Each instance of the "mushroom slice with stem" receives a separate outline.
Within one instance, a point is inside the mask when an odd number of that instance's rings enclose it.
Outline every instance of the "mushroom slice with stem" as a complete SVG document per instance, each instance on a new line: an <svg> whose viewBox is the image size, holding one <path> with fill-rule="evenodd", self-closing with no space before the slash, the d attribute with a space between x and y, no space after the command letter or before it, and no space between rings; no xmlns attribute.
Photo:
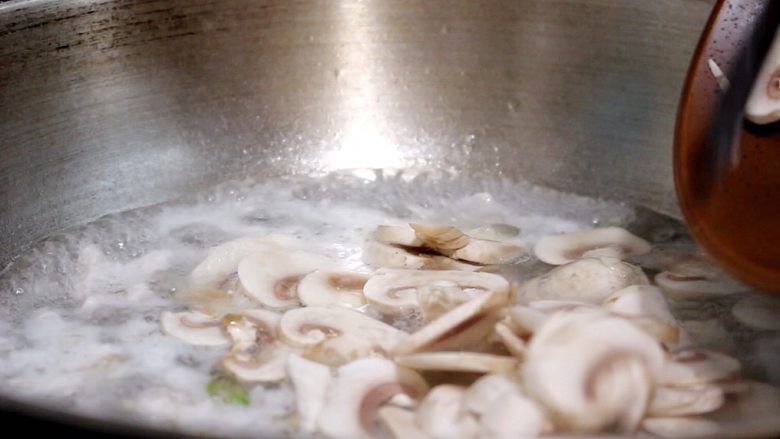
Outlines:
<svg viewBox="0 0 780 439"><path fill-rule="evenodd" d="M300 244L298 240L292 236L271 234L264 236L244 237L229 241L210 249L207 256L190 274L189 281L196 288L216 287L237 270L240 261L250 254L269 251L298 248Z"/></svg>
<svg viewBox="0 0 780 439"><path fill-rule="evenodd" d="M546 236L540 239L534 247L534 252L537 258L546 263L554 265L562 265L582 258L607 257L622 259L631 256L646 254L652 249L651 245L646 241L619 227L607 227L595 229L578 231L557 235Z"/></svg>
<svg viewBox="0 0 780 439"><path fill-rule="evenodd" d="M515 334L519 336L528 338L542 326L549 316L547 312L528 306L523 306L517 305L508 309L509 323Z"/></svg>
<svg viewBox="0 0 780 439"><path fill-rule="evenodd" d="M295 348L309 348L328 338L339 337L346 334L361 338L365 341L382 349L389 351L405 333L393 327L357 311L339 307L306 307L290 310L284 313L278 326L279 337L285 343Z"/></svg>
<svg viewBox="0 0 780 439"><path fill-rule="evenodd" d="M613 293L628 286L638 284L648 284L647 278L640 268L624 262L618 259L605 257L582 259L558 267L545 274L531 280L520 286L519 299L525 303L530 301L543 299L574 300L596 304L600 304Z"/></svg>
<svg viewBox="0 0 780 439"><path fill-rule="evenodd" d="M488 293L462 304L442 315L411 335L400 340L392 350L395 355L402 355L425 351L462 348L472 343L483 341L486 336L491 332L499 317L491 315L493 311L505 305L507 298L499 294Z"/></svg>
<svg viewBox="0 0 780 439"><path fill-rule="evenodd" d="M477 352L422 352L395 357L395 362L400 365L417 370L428 370L481 373L502 373L514 371L519 364L517 360L511 357Z"/></svg>
<svg viewBox="0 0 780 439"><path fill-rule="evenodd" d="M702 349L685 349L672 354L669 359L665 361L659 377L659 383L674 386L687 386L714 382L726 379L738 373L741 368L740 362L734 358L725 354Z"/></svg>
<svg viewBox="0 0 780 439"><path fill-rule="evenodd" d="M334 266L334 260L318 254L297 250L295 251L268 251L249 255L240 262L238 268L238 276L244 292L267 307L278 309L285 309L299 305L297 290L298 284L303 277L317 269L325 269Z"/></svg>
<svg viewBox="0 0 780 439"><path fill-rule="evenodd" d="M318 418L318 430L330 438L367 438L373 435L376 412L381 405L399 393L404 393L415 399L421 399L428 391L427 384L416 372L396 365L389 360L377 358L368 358L353 362L339 368L328 389L323 407Z"/></svg>
<svg viewBox="0 0 780 439"><path fill-rule="evenodd" d="M430 439L430 436L420 430L415 421L415 414L413 411L398 407L392 406L384 406L378 410L377 415L380 422L386 431L395 439Z"/></svg>
<svg viewBox="0 0 780 439"><path fill-rule="evenodd" d="M747 326L756 329L761 330L780 331L780 299L763 294L750 294L740 299L732 308L732 314L738 321Z"/></svg>
<svg viewBox="0 0 780 439"><path fill-rule="evenodd" d="M219 346L228 344L229 340L222 331L222 324L220 320L199 312L194 311L176 312L163 312L161 316L161 325L164 332L188 343L193 345L206 346Z"/></svg>
<svg viewBox="0 0 780 439"><path fill-rule="evenodd" d="M264 309L253 309L237 314L228 315L223 318L226 333L233 339L233 346L231 350L224 358L222 362L223 368L239 380L250 382L272 382L281 380L286 377L286 365L289 349L279 342L275 328L280 320L279 314Z"/></svg>
<svg viewBox="0 0 780 439"><path fill-rule="evenodd" d="M322 306L335 305L350 308L358 308L366 304L363 295L363 287L370 278L370 274L352 272L319 270L305 276L298 284L297 293L302 304L306 306Z"/></svg>
<svg viewBox="0 0 780 439"><path fill-rule="evenodd" d="M425 434L434 439L445 439L457 437L466 438L475 438L479 430L476 418L468 412L464 412L462 405L465 393L465 387L449 384L442 384L433 388L420 403L416 411L415 418L416 423Z"/></svg>
<svg viewBox="0 0 780 439"><path fill-rule="evenodd" d="M730 277L724 272L701 256L690 256L656 275L654 279L656 284L661 288L668 297L675 299L687 299L698 300L746 291L750 288Z"/></svg>
<svg viewBox="0 0 780 439"><path fill-rule="evenodd" d="M635 429L645 412L655 379L663 365L663 353L658 342L628 321L598 309L577 309L572 311L554 313L534 335L529 345L522 373L527 392L547 408L558 426L577 432L595 432L607 427L615 427L623 432Z"/></svg>
<svg viewBox="0 0 780 439"><path fill-rule="evenodd" d="M344 333L337 337L333 337L327 338L312 346L305 349L303 353L304 357L332 367L338 367L361 358L376 356L377 357L387 357L388 353L383 347L379 346L376 340L364 338L359 334Z"/></svg>
<svg viewBox="0 0 780 439"><path fill-rule="evenodd" d="M422 246L434 249L441 252L454 251L462 248L469 244L470 238L457 228L453 226L449 226L422 224L409 224L414 231L418 239L422 242Z"/></svg>
<svg viewBox="0 0 780 439"><path fill-rule="evenodd" d="M307 433L312 433L316 431L317 419L322 409L327 390L331 380L331 372L329 367L306 359L296 354L292 354L288 357L287 366L287 373L290 378L295 392L297 411L300 418L300 424L301 430Z"/></svg>
<svg viewBox="0 0 780 439"><path fill-rule="evenodd" d="M722 406L724 402L724 393L718 386L705 385L700 386L680 387L659 386L655 388L647 413L650 416L658 417L677 416L687 416L708 413L716 410Z"/></svg>
<svg viewBox="0 0 780 439"><path fill-rule="evenodd" d="M494 274L456 271L381 270L369 279L363 290L366 298L371 305L383 313L396 315L421 307L427 320L431 320L452 308L485 293L492 292L508 296L510 292L510 284L502 277Z"/></svg>

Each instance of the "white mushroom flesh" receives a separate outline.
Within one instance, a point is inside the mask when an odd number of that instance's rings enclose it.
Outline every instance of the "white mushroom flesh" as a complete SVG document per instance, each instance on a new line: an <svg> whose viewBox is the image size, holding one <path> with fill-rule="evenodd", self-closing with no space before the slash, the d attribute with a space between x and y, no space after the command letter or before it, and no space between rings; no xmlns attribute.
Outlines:
<svg viewBox="0 0 780 439"><path fill-rule="evenodd" d="M546 263L554 265L560 265L584 258L608 257L622 259L632 256L648 253L651 249L651 245L646 241L619 227L607 227L598 229L584 230L558 235L547 236L539 240L533 249L537 258Z"/></svg>
<svg viewBox="0 0 780 439"><path fill-rule="evenodd" d="M751 294L753 295L747 295L734 304L732 308L732 314L738 321L747 326L759 330L780 331L780 299L766 295Z"/></svg>
<svg viewBox="0 0 780 439"><path fill-rule="evenodd" d="M634 429L644 415L653 385L663 363L663 352L655 340L626 320L598 310L578 309L572 311L556 313L548 319L531 340L523 368L523 379L529 394L539 400L554 416L556 424L581 432L593 432L613 425L626 432Z"/></svg>
<svg viewBox="0 0 780 439"><path fill-rule="evenodd" d="M764 59L753 86L745 107L745 117L752 122L759 124L767 124L780 120L780 35L776 35Z"/></svg>
<svg viewBox="0 0 780 439"><path fill-rule="evenodd" d="M455 271L382 270L369 279L363 290L365 297L372 306L386 314L398 314L422 308L427 320L431 320L460 304L484 294L491 293L507 296L507 300L510 293L510 286L507 280L496 274Z"/></svg>
<svg viewBox="0 0 780 439"><path fill-rule="evenodd" d="M460 386L444 384L434 387L420 403L415 416L416 423L422 431L432 438L439 439L444 439L458 437L468 438L475 437L478 430L477 420L471 415L463 410L462 404L466 390Z"/></svg>
<svg viewBox="0 0 780 439"><path fill-rule="evenodd" d="M364 273L318 270L307 275L298 283L297 290L298 297L301 303L306 306L325 306L334 305L349 308L360 308L366 303L363 294L363 287L371 276Z"/></svg>
<svg viewBox="0 0 780 439"><path fill-rule="evenodd" d="M316 431L317 419L322 409L327 391L331 380L331 371L329 367L306 359L293 353L287 359L287 373L290 378L295 392L297 411L300 418L301 430L307 433L312 433Z"/></svg>
<svg viewBox="0 0 780 439"><path fill-rule="evenodd" d="M590 258L579 260L560 266L545 274L530 280L520 286L519 299L526 303L533 300L548 299L558 299L582 301L596 304L600 304L613 293L628 286L648 284L648 280L641 269L615 258Z"/></svg>
<svg viewBox="0 0 780 439"><path fill-rule="evenodd" d="M741 365L739 361L725 354L702 349L685 349L671 355L664 365L659 376L659 383L676 386L685 386L708 383L723 380L732 376L740 371Z"/></svg>
<svg viewBox="0 0 780 439"><path fill-rule="evenodd" d="M269 251L258 253L254 253L241 260L238 266L238 276L245 293L265 306L276 309L284 309L297 306L299 302L297 291L298 284L303 277L318 269L324 269L334 266L334 260L318 254L297 250L294 251Z"/></svg>
<svg viewBox="0 0 780 439"><path fill-rule="evenodd" d="M353 362L339 368L328 389L323 407L318 419L318 430L330 438L366 438L374 436L376 413L380 406L397 394L405 393L416 399L422 398L427 392L427 384L419 375L408 369L396 366L392 361L378 358L368 358Z"/></svg>
<svg viewBox="0 0 780 439"><path fill-rule="evenodd" d="M417 237L423 244L423 246L431 248L441 252L457 250L466 246L470 240L468 236L454 226L446 226L422 224L410 224L410 227L414 230Z"/></svg>
<svg viewBox="0 0 780 439"><path fill-rule="evenodd" d="M657 274L654 279L655 283L661 288L668 297L680 300L688 299L693 300L698 300L732 294L745 291L747 287L729 276L704 258L699 256L692 256L680 261L667 269Z"/></svg>
<svg viewBox="0 0 780 439"><path fill-rule="evenodd" d="M724 402L724 393L719 387L715 386L701 385L703 386L679 387L659 386L655 388L648 410L648 415L657 417L676 416L687 416L708 413L716 410L722 406Z"/></svg>
<svg viewBox="0 0 780 439"><path fill-rule="evenodd" d="M509 392L501 395L487 406L480 419L481 437L488 439L502 439L536 437L550 430L551 426L544 412L535 401L517 392Z"/></svg>
<svg viewBox="0 0 780 439"><path fill-rule="evenodd" d="M400 365L418 370L430 370L485 373L502 373L514 371L519 364L517 360L511 357L475 352L423 352L395 357L395 362Z"/></svg>
<svg viewBox="0 0 780 439"><path fill-rule="evenodd" d="M229 340L223 332L221 321L210 316L194 311L186 311L177 313L167 312L162 313L161 318L161 322L162 330L167 334L173 336L190 344L202 346L219 346L228 344Z"/></svg>
<svg viewBox="0 0 780 439"><path fill-rule="evenodd" d="M430 439L430 437L417 426L414 412L406 409L392 406L384 406L378 410L378 418L385 430L389 432L393 439Z"/></svg>

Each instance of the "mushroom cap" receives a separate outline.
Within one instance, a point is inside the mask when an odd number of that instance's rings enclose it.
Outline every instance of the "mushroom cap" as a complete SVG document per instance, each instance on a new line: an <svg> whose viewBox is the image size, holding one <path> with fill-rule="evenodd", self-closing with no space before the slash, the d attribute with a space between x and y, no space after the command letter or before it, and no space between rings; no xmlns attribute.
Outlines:
<svg viewBox="0 0 780 439"><path fill-rule="evenodd" d="M395 357L395 363L416 370L430 370L479 373L504 373L516 370L519 363L515 358L485 353L469 352L422 352Z"/></svg>
<svg viewBox="0 0 780 439"><path fill-rule="evenodd" d="M557 267L545 274L530 280L520 286L519 297L522 302L544 299L571 300L582 301L595 304L600 304L613 293L628 286L638 284L648 284L647 278L640 268L624 262L618 259L605 257L596 259L594 258L582 259Z"/></svg>
<svg viewBox="0 0 780 439"><path fill-rule="evenodd" d="M290 346L297 348L309 348L331 337L338 337L346 333L360 338L386 350L390 350L405 333L393 327L359 312L339 307L305 307L290 310L284 313L278 326L278 332L280 339Z"/></svg>
<svg viewBox="0 0 780 439"><path fill-rule="evenodd" d="M411 248L406 248L375 241L368 241L363 248L362 257L363 262L372 267L379 268L412 269L445 270L475 271L481 266L454 260L445 256L427 253L414 253Z"/></svg>
<svg viewBox="0 0 780 439"><path fill-rule="evenodd" d="M659 383L675 386L686 386L709 383L725 379L739 372L741 368L740 362L734 358L725 354L713 351L701 349L685 349L672 354L665 362L659 377Z"/></svg>
<svg viewBox="0 0 780 439"><path fill-rule="evenodd" d="M278 309L283 309L298 306L297 288L298 282L306 275L318 269L325 269L334 266L333 260L322 255L298 250L292 251L270 251L252 254L242 259L238 266L238 275L244 292L267 307Z"/></svg>
<svg viewBox="0 0 780 439"><path fill-rule="evenodd" d="M506 304L506 298L493 293L489 293L462 304L442 315L411 335L400 340L392 350L395 355L401 355L430 350L445 349L467 343L482 340L493 328L498 317L491 319L490 312Z"/></svg>
<svg viewBox="0 0 780 439"><path fill-rule="evenodd" d="M295 393L297 410L300 417L300 427L305 432L311 433L316 430L317 420L323 406L327 390L331 380L331 371L329 367L306 359L296 354L290 354L287 361L287 373L292 383Z"/></svg>
<svg viewBox="0 0 780 439"><path fill-rule="evenodd" d="M558 235L552 235L541 238L534 247L534 252L537 258L546 263L553 265L562 265L582 258L607 257L622 259L631 256L646 254L652 249L651 245L646 241L619 227L607 227L594 229L577 231Z"/></svg>
<svg viewBox="0 0 780 439"><path fill-rule="evenodd" d="M297 290L298 298L304 306L324 306L335 305L350 308L358 308L364 305L363 288L370 277L370 274L352 272L325 270L317 270L305 276L298 284Z"/></svg>
<svg viewBox="0 0 780 439"><path fill-rule="evenodd" d="M732 308L732 315L739 321L745 325L752 328L761 330L780 331L780 300L765 294L750 294L740 299Z"/></svg>
<svg viewBox="0 0 780 439"><path fill-rule="evenodd" d="M415 420L421 431L427 434L432 438L441 439L460 437L468 438L476 435L478 428L476 419L470 414L463 411L462 404L466 388L450 384L443 384L433 388L420 403L416 411Z"/></svg>
<svg viewBox="0 0 780 439"><path fill-rule="evenodd" d="M420 308L420 295L426 304L428 296L435 296L433 300L443 296L454 299L456 305L482 294L489 292L506 295L510 295L510 286L507 280L500 276L488 273L455 271L447 270L429 270L425 271L411 270L389 270L385 269L378 272L366 282L363 291L368 302L383 313L392 314L397 314Z"/></svg>
<svg viewBox="0 0 780 439"><path fill-rule="evenodd" d="M218 346L227 345L229 341L222 329L222 325L221 321L210 316L196 311L185 311L183 312L163 312L161 316L161 324L163 332L193 345L206 346Z"/></svg>
<svg viewBox="0 0 780 439"><path fill-rule="evenodd" d="M374 419L379 406L397 394L405 393L416 399L423 397L428 391L427 384L416 372L397 366L388 360L377 358L366 358L348 364L339 368L328 389L323 407L318 419L318 430L327 436L335 438L367 438L372 436Z"/></svg>
<svg viewBox="0 0 780 439"><path fill-rule="evenodd" d="M298 240L292 236L272 234L267 236L243 237L229 241L210 249L206 258L194 268L190 275L190 283L200 288L207 287L215 287L231 274L235 273L241 260L253 253L297 248L301 245Z"/></svg>
<svg viewBox="0 0 780 439"><path fill-rule="evenodd" d="M523 375L526 391L547 407L556 420L556 424L581 432L592 432L615 424L624 430L632 430L641 419L647 405L653 383L663 364L663 354L658 342L628 321L600 310L590 309L577 309L553 314L531 339L523 369Z"/></svg>
<svg viewBox="0 0 780 439"><path fill-rule="evenodd" d="M715 386L701 385L703 386L679 387L659 386L655 388L648 410L648 416L660 417L675 416L687 416L708 413L716 410L722 406L725 400L724 393L719 387Z"/></svg>

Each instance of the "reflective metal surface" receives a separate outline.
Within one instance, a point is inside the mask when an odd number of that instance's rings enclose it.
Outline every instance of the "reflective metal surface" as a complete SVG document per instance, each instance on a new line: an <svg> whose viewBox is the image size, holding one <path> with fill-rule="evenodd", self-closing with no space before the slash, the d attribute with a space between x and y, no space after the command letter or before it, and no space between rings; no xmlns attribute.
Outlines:
<svg viewBox="0 0 780 439"><path fill-rule="evenodd" d="M712 2L696 0L638 1L610 0L589 1L517 0L478 2L469 0L413 1L359 0L319 1L280 0L252 1L12 1L0 2L0 262L6 262L23 244L58 229L112 212L162 201L186 192L245 175L321 171L351 167L440 166L467 172L494 172L580 193L642 204L664 212L677 213L670 167L674 117L685 69Z"/></svg>

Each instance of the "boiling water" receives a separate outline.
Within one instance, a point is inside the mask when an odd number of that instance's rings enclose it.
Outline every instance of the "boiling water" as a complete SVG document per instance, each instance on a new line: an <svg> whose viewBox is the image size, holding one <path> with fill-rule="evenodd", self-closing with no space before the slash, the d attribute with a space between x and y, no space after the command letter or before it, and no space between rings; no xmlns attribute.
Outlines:
<svg viewBox="0 0 780 439"><path fill-rule="evenodd" d="M454 224L465 230L500 222L521 228L517 241L529 247L541 236L601 225L623 225L669 252L693 249L681 224L641 210L506 181L465 180L441 176L366 171L318 178L293 178L275 181L230 183L189 199L105 217L42 242L15 260L0 279L0 390L5 394L81 414L191 432L243 437L265 431L289 433L288 419L296 407L288 384L253 387L249 407L227 405L210 398L206 390L214 366L224 353L224 348L193 347L160 332L160 312L186 308L173 297L193 267L204 258L208 247L242 236L282 233L300 237L311 249L339 258L347 269L368 270L360 261L361 246L377 224L419 222ZM722 312L729 304L720 302L677 307L692 333L708 334L702 342L740 355L753 375L778 380L765 365L776 361L767 352L777 352L778 339L764 338L757 343L765 348L759 354L751 348L755 334L735 324ZM543 269L531 258L511 268L509 275L523 278ZM648 266L664 252L656 252L645 260Z"/></svg>

